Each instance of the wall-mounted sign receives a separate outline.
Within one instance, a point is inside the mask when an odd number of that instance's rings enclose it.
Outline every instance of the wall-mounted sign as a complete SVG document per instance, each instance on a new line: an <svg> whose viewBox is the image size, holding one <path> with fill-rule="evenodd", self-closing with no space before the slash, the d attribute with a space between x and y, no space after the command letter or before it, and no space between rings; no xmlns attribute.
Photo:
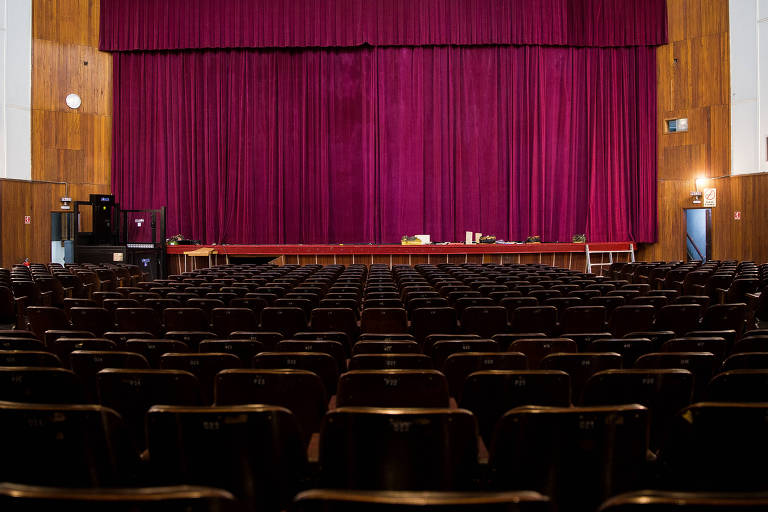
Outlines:
<svg viewBox="0 0 768 512"><path fill-rule="evenodd" d="M735 211L734 214L734 220L741 220L741 211Z"/></svg>
<svg viewBox="0 0 768 512"><path fill-rule="evenodd" d="M705 188L703 191L703 207L716 207L716 188Z"/></svg>
<svg viewBox="0 0 768 512"><path fill-rule="evenodd" d="M31 216L24 216L24 223L27 225L31 224Z"/></svg>
<svg viewBox="0 0 768 512"><path fill-rule="evenodd" d="M138 218L133 221L138 225L136 226L141 227L144 222L144 219L142 218Z"/></svg>

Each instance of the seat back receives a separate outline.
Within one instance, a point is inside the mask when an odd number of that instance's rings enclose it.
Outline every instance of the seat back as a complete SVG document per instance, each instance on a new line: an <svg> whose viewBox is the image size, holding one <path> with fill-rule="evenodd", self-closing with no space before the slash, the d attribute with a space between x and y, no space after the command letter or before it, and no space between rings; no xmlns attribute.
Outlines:
<svg viewBox="0 0 768 512"><path fill-rule="evenodd" d="M72 404L85 403L83 391L80 380L72 371L61 368L20 366L12 368L4 364L0 368L0 401L51 404Z"/></svg>
<svg viewBox="0 0 768 512"><path fill-rule="evenodd" d="M222 488L231 492L250 510L278 511L284 508L298 489L306 470L306 456L295 418L286 408L262 405L238 405L209 407L153 406L147 414L147 437L153 476L156 482L166 484L202 484Z"/></svg>
<svg viewBox="0 0 768 512"><path fill-rule="evenodd" d="M507 492L482 492L460 493L429 491L365 491L322 489L311 489L296 496L292 509L297 512L324 512L328 511L351 512L357 510L373 510L383 512L426 510L434 511L515 512L549 512L551 505L547 498L537 493L527 491Z"/></svg>
<svg viewBox="0 0 768 512"><path fill-rule="evenodd" d="M202 404L209 404L213 402L215 377L218 372L226 369L241 368L243 364L237 356L227 353L167 353L160 356L160 369L172 369L188 371L196 376L200 384Z"/></svg>
<svg viewBox="0 0 768 512"><path fill-rule="evenodd" d="M459 406L473 412L477 419L481 436L489 447L494 428L498 420L510 409L524 405L536 405L566 407L570 405L570 378L567 373L557 370L485 370L472 373L466 379L463 386Z"/></svg>
<svg viewBox="0 0 768 512"><path fill-rule="evenodd" d="M511 485L540 492L551 497L560 512L595 510L606 497L641 486L648 445L648 410L637 404L605 407L547 408L534 406L521 407L507 412L498 423L491 448L489 461L494 487L504 489Z"/></svg>
<svg viewBox="0 0 768 512"><path fill-rule="evenodd" d="M189 372L176 370L106 368L99 371L96 376L99 403L116 411L120 414L138 452L145 448L145 415L152 406L161 404L168 405L200 405L200 388L197 378Z"/></svg>
<svg viewBox="0 0 768 512"><path fill-rule="evenodd" d="M5 443L0 468L0 481L26 484L91 487L124 484L131 457L124 452L126 446L119 415L111 409L94 405L57 405L1 402L0 407L0 437L14 441Z"/></svg>
<svg viewBox="0 0 768 512"><path fill-rule="evenodd" d="M571 397L574 404L582 404L582 393L587 380L594 374L600 371L610 369L618 369L622 367L622 357L619 353L605 352L583 352L579 353L556 353L545 356L542 360L540 366L541 370L560 370L569 374L571 383Z"/></svg>
<svg viewBox="0 0 768 512"><path fill-rule="evenodd" d="M385 409L353 407L330 410L323 421L320 438L320 485L326 488L379 490L460 490L470 488L477 466L477 433L475 420L471 413L465 410L433 408L429 409Z"/></svg>
<svg viewBox="0 0 768 512"><path fill-rule="evenodd" d="M239 512L242 508L231 494L220 489L191 486L163 487L145 487L98 489L67 489L56 487L29 486L4 482L0 487L0 509L10 512L27 512L35 510L75 510L85 512L95 512L101 510L108 510L118 512L149 512L159 510L167 512Z"/></svg>
<svg viewBox="0 0 768 512"><path fill-rule="evenodd" d="M663 476L663 483L679 490L716 491L768 491L768 469L763 462L768 458L768 438L765 434L765 419L768 414L768 406L764 403L757 404L709 402L705 403L695 403L679 411L671 424L670 433L659 454Z"/></svg>
<svg viewBox="0 0 768 512"><path fill-rule="evenodd" d="M221 371L216 377L215 398L215 405L262 404L284 407L292 412L298 423L304 443L308 443L312 434L319 431L321 422L327 408L328 399L325 388L317 374L303 370L230 369Z"/></svg>
<svg viewBox="0 0 768 512"><path fill-rule="evenodd" d="M337 361L331 356L327 354L318 352L263 352L256 355L252 360L252 364L253 368L262 369L275 369L304 370L313 372L319 376L325 388L329 395L336 394L339 369Z"/></svg>
<svg viewBox="0 0 768 512"><path fill-rule="evenodd" d="M354 370L340 375L336 401L338 407L449 407L449 396L446 378L443 374L434 370Z"/></svg>

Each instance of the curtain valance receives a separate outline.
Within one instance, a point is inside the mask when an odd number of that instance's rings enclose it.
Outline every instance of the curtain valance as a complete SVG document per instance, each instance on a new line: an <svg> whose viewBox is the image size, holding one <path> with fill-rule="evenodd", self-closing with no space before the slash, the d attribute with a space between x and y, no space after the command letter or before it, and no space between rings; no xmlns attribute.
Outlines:
<svg viewBox="0 0 768 512"><path fill-rule="evenodd" d="M101 0L100 29L100 49L106 51L132 51L231 48L274 48L386 46L478 45L528 45L590 47L651 46L665 44L667 37L666 0Z"/></svg>

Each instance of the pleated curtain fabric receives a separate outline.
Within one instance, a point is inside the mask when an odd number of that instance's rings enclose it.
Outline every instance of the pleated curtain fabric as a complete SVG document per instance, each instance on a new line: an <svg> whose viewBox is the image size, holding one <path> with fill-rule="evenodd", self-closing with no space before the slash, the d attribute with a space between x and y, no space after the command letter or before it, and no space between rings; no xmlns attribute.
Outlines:
<svg viewBox="0 0 768 512"><path fill-rule="evenodd" d="M461 241L466 230L494 234L500 239L521 240L534 233L546 241L570 241L573 234L586 233L589 240L650 242L656 239L656 76L655 45L666 38L665 2L622 2L611 0L513 2L428 0L424 1L235 2L240 10L264 4L296 4L295 12L317 5L329 11L349 4L350 30L345 33L336 17L335 39L307 20L304 26L286 26L282 39L264 35L251 48L232 43L248 40L240 22L219 23L230 0L194 39L187 29L210 4L197 0L179 6L180 19L167 24L169 34L153 33L154 25L172 14L150 17L176 1L102 0L102 46L114 51L113 188L123 208L168 207L168 231L212 243L394 243L404 234L431 233L432 240ZM538 36L544 43L506 44L494 8L509 13L524 4L540 17L565 8L569 22ZM634 4L646 4L648 23L618 37L615 24L600 34L594 20L622 10L624 26L635 26L626 19ZM416 7L432 6L447 12L456 5L476 14L458 28L452 13L443 27ZM356 46L366 27L376 25L378 41L411 43ZM301 30L304 44L322 32L325 42L347 42L336 46L297 44ZM577 17L575 4L595 7L594 15ZM550 44L545 41L599 41L602 45ZM426 23L416 31L403 12ZM204 47L203 42L231 45L227 48ZM175 29L178 49L170 44ZM396 27L385 39L384 27ZM481 38L479 26L489 29Z"/></svg>

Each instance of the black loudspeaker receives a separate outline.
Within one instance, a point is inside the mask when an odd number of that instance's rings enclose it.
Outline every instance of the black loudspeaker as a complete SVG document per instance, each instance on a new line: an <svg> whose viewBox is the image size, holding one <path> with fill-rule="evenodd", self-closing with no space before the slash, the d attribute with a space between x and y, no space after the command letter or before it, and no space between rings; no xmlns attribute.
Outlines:
<svg viewBox="0 0 768 512"><path fill-rule="evenodd" d="M115 215L114 208L115 206L114 195L106 195L90 194L90 202L92 206L92 244L99 245L110 245L114 243L115 221L114 219Z"/></svg>

